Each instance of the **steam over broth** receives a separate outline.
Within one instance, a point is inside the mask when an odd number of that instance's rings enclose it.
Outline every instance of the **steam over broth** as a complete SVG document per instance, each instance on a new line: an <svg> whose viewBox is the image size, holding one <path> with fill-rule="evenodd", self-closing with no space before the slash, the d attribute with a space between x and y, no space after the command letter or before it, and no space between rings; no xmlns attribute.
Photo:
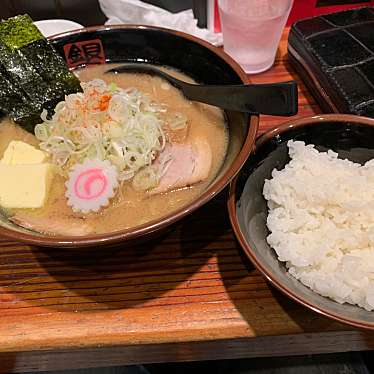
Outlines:
<svg viewBox="0 0 374 374"><path fill-rule="evenodd" d="M41 209L13 209L12 213L16 212L40 224L45 229L39 230L52 234L62 230L54 230L57 226L61 229L65 224L67 229L73 226L88 225L93 233L105 233L134 227L159 218L185 205L205 191L218 171L224 159L228 142L228 136L222 111L218 109L207 105L186 100L178 90L159 77L140 74L103 74L115 64L83 68L78 72L81 81L88 81L99 78L109 83L114 82L120 87L133 87L150 96L152 100L165 108L167 113L161 113L161 118L168 113L183 113L188 119L188 131L168 134L175 143L188 143L198 139L203 139L209 143L213 157L208 179L191 186L163 193L150 194L147 192L137 191L133 188L131 183L124 182L109 206L102 209L97 213L75 213L67 204L67 200L65 196L65 178L59 175L54 177L47 203ZM4 119L0 127L0 156L2 156L7 146L11 140L22 140L33 145L38 145L36 138L12 123L9 119ZM168 70L168 73L173 75L180 79L191 82L191 79L180 73Z"/></svg>

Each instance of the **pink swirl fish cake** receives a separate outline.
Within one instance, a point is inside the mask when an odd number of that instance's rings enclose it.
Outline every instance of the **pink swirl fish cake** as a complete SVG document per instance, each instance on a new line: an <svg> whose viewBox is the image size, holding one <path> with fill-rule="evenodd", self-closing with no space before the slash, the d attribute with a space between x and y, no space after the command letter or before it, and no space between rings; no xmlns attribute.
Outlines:
<svg viewBox="0 0 374 374"><path fill-rule="evenodd" d="M68 181L65 183L66 189L67 204L72 207L73 211L82 213L97 212L103 207L108 205L111 198L115 195L115 191L118 186L118 173L115 167L107 160L103 161L97 159L93 160L87 160L80 164L76 164L70 171Z"/></svg>

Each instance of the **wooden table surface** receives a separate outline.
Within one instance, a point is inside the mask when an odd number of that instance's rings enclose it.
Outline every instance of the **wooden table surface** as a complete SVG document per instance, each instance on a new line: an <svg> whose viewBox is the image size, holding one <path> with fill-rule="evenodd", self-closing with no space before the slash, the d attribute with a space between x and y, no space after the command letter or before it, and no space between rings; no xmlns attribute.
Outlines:
<svg viewBox="0 0 374 374"><path fill-rule="evenodd" d="M156 362L302 354L374 349L374 334L341 325L304 308L273 289L242 255L231 230L226 209L226 191L178 225L166 237L149 244L120 251L93 249L80 254L64 250L40 249L0 239L0 372L46 370ZM286 61L287 29L283 36L275 65L270 71L252 77L252 82L271 82L296 79L299 85L299 116L310 115L319 112L319 108ZM284 122L285 118L263 116L261 120L261 132Z"/></svg>

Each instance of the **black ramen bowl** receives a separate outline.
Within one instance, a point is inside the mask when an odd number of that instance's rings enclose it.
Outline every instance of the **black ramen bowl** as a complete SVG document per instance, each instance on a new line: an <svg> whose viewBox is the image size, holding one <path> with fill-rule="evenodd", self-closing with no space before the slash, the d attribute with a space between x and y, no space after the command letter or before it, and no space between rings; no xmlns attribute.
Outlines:
<svg viewBox="0 0 374 374"><path fill-rule="evenodd" d="M254 151L247 161L238 175L231 184L228 206L231 222L235 233L245 253L254 264L272 284L288 296L305 306L328 317L332 318L341 322L368 329L374 329L374 313L350 304L340 304L328 298L321 296L305 286L288 273L284 264L278 260L275 252L268 244L266 239L269 234L266 224L266 220L268 212L267 203L262 194L265 179L270 179L273 168L283 169L290 159L288 153L287 140L302 140L307 144L315 144L318 150L323 151L330 149L338 153L339 158L347 159L362 164L369 160L374 158L374 119L350 115L332 114L298 119L287 123L261 136L256 142Z"/></svg>
<svg viewBox="0 0 374 374"><path fill-rule="evenodd" d="M104 26L87 28L61 34L50 38L51 42L67 62L69 66L73 69L93 64L142 62L169 67L181 71L200 83L211 84L236 84L249 83L248 78L239 65L221 50L195 37L182 33L160 28L137 26L123 26ZM146 239L159 233L206 203L225 187L237 173L249 155L255 140L259 119L257 115L250 115L234 112L226 112L227 123L229 132L229 141L228 150L221 168L214 179L203 193L185 206L161 218L133 228L99 235L69 237L45 235L23 229L11 223L4 217L0 218L2 222L0 229L0 235L39 246L68 247L84 247L108 244L133 242Z"/></svg>

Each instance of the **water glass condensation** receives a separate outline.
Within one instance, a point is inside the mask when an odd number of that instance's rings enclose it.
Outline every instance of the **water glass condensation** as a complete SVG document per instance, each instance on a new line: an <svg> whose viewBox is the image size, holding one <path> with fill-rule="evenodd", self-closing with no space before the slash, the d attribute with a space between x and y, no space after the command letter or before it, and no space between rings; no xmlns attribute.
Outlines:
<svg viewBox="0 0 374 374"><path fill-rule="evenodd" d="M272 66L274 62L277 49L281 36L292 6L293 0L218 0L219 9L224 43L224 50L240 64L246 73L258 73L266 70Z"/></svg>

